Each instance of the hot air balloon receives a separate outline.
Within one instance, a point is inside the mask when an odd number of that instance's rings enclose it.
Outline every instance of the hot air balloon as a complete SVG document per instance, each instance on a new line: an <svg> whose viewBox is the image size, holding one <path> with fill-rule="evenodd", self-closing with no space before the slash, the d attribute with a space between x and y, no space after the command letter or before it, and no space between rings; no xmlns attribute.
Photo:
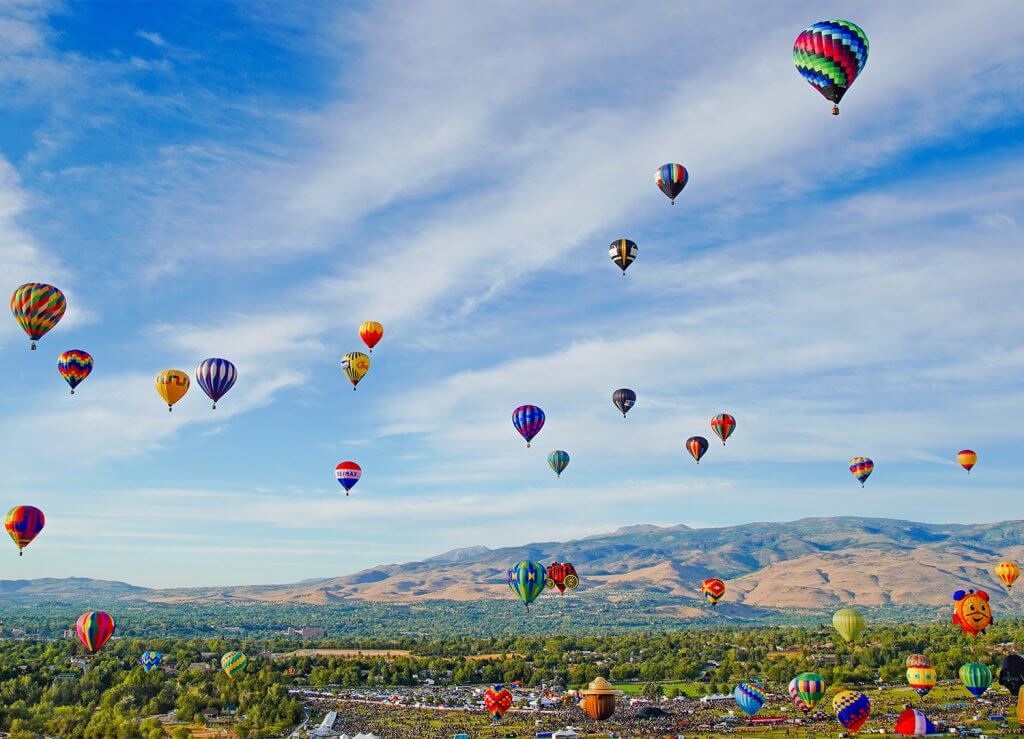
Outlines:
<svg viewBox="0 0 1024 739"><path fill-rule="evenodd" d="M638 247L636 243L628 239L619 239L612 242L609 248L609 254L613 262L621 269L624 277L627 269L635 260L638 254Z"/></svg>
<svg viewBox="0 0 1024 739"><path fill-rule="evenodd" d="M499 721L511 707L513 703L513 696L511 692L500 685L495 685L485 692L483 698L484 706L492 716L494 721Z"/></svg>
<svg viewBox="0 0 1024 739"><path fill-rule="evenodd" d="M856 733L870 717L871 704L869 699L863 694L848 690L844 690L836 694L833 699L832 704L838 720L843 727L852 733Z"/></svg>
<svg viewBox="0 0 1024 739"><path fill-rule="evenodd" d="M988 595L984 590L976 590L972 589L968 591L958 590L952 595L955 602L952 622L961 627L963 633L975 636L979 633L983 633L994 622Z"/></svg>
<svg viewBox="0 0 1024 739"><path fill-rule="evenodd" d="M1020 575L1021 571L1019 566L1014 561L1003 561L995 566L995 574L999 579L1009 590Z"/></svg>
<svg viewBox="0 0 1024 739"><path fill-rule="evenodd" d="M721 579L715 578L708 578L702 581L701 591L708 603L714 606L723 598L726 591L725 583Z"/></svg>
<svg viewBox="0 0 1024 739"><path fill-rule="evenodd" d="M540 432L544 425L545 421L545 416L544 412L540 407L533 405L523 405L518 407L513 411L512 418L513 425L526 442L528 449L533 438Z"/></svg>
<svg viewBox="0 0 1024 739"><path fill-rule="evenodd" d="M999 672L998 679L999 683L1008 689L1013 696L1018 696L1024 683L1024 657L1015 654L1005 655L1002 661Z"/></svg>
<svg viewBox="0 0 1024 739"><path fill-rule="evenodd" d="M978 458L977 453L969 449L965 449L957 452L957 462L970 474L971 470L976 463Z"/></svg>
<svg viewBox="0 0 1024 739"><path fill-rule="evenodd" d="M10 307L15 320L31 340L31 349L36 350L36 342L60 321L66 310L66 302L64 294L56 287L43 283L27 283L18 287L11 296Z"/></svg>
<svg viewBox="0 0 1024 739"><path fill-rule="evenodd" d="M146 672L151 672L155 669L160 666L163 656L161 653L154 651L146 651L140 657L140 663Z"/></svg>
<svg viewBox="0 0 1024 739"><path fill-rule="evenodd" d="M602 677L598 677L590 682L586 690L581 690L579 694L583 697L579 704L580 708L589 716L596 721L606 720L614 714L618 692Z"/></svg>
<svg viewBox="0 0 1024 739"><path fill-rule="evenodd" d="M824 679L820 674L811 672L804 672L792 679L789 685L789 690L791 697L798 708L806 714L811 712L825 695L826 689L826 684Z"/></svg>
<svg viewBox="0 0 1024 739"><path fill-rule="evenodd" d="M843 20L829 20L816 23L804 30L796 39L793 49L794 62L798 72L827 99L833 103L833 115L839 115L838 104L863 69L868 57L869 43L864 31L853 23Z"/></svg>
<svg viewBox="0 0 1024 739"><path fill-rule="evenodd" d="M229 651L222 656L221 661L221 666L224 673L233 680L247 665L248 659L246 655L240 651Z"/></svg>
<svg viewBox="0 0 1024 739"><path fill-rule="evenodd" d="M364 343L372 354L373 349L381 339L383 337L384 329L383 325L375 321L368 321L360 325L359 334Z"/></svg>
<svg viewBox="0 0 1024 739"><path fill-rule="evenodd" d="M873 471L874 465L871 459L861 456L850 459L850 473L860 482L863 488L865 482Z"/></svg>
<svg viewBox="0 0 1024 739"><path fill-rule="evenodd" d="M685 446L691 455L698 464L706 452L709 446L707 439L701 436L694 436L687 439Z"/></svg>
<svg viewBox="0 0 1024 739"><path fill-rule="evenodd" d="M992 683L992 673L990 668L985 664L969 662L961 666L959 673L961 681L966 689L976 698L980 698Z"/></svg>
<svg viewBox="0 0 1024 739"><path fill-rule="evenodd" d="M930 666L930 660L925 654L911 654L905 659L905 664L908 669L912 667Z"/></svg>
<svg viewBox="0 0 1024 739"><path fill-rule="evenodd" d="M58 356L58 372L71 388L71 394L75 394L75 389L92 371L94 362L92 356L83 350L73 349L64 352Z"/></svg>
<svg viewBox="0 0 1024 739"><path fill-rule="evenodd" d="M921 711L914 709L906 709L898 717L895 727L895 733L902 735L915 736L925 736L939 733L933 722L924 715Z"/></svg>
<svg viewBox="0 0 1024 739"><path fill-rule="evenodd" d="M34 506L26 505L20 505L12 508L7 514L5 521L5 528L19 550L19 556L23 556L23 549L34 540L44 527L45 519L43 512Z"/></svg>
<svg viewBox="0 0 1024 739"><path fill-rule="evenodd" d="M673 205L675 199L687 185L689 178L688 172L683 165L675 163L668 163L661 166L656 173L656 183L659 188L671 201Z"/></svg>
<svg viewBox="0 0 1024 739"><path fill-rule="evenodd" d="M94 653L103 647L114 633L116 626L114 619L105 611L90 611L82 614L78 619L75 628L78 638L90 653Z"/></svg>
<svg viewBox="0 0 1024 739"><path fill-rule="evenodd" d="M190 381L187 374L178 370L165 370L157 375L156 380L156 389L158 393L163 399L167 403L169 412L173 410L172 406L182 398L187 392L190 385Z"/></svg>
<svg viewBox="0 0 1024 739"><path fill-rule="evenodd" d="M237 378L237 370L234 364L226 359L216 358L208 358L200 363L196 369L196 382L212 401L212 408L216 409L217 402L232 388Z"/></svg>
<svg viewBox="0 0 1024 739"><path fill-rule="evenodd" d="M341 361L341 369L344 375L348 378L352 385L354 391L358 384L368 371L370 367L370 359L367 355L360 352L350 352L343 357Z"/></svg>
<svg viewBox="0 0 1024 739"><path fill-rule="evenodd" d="M906 678L909 686L921 696L925 696L935 685L937 680L936 670L929 664L924 665L917 665L908 667L906 674Z"/></svg>
<svg viewBox="0 0 1024 739"><path fill-rule="evenodd" d="M833 626L846 642L851 643L855 641L863 631L865 627L865 621L862 615L856 610L852 608L838 610L833 616Z"/></svg>
<svg viewBox="0 0 1024 739"><path fill-rule="evenodd" d="M624 418L630 409L634 406L636 399L636 395L633 390L626 388L620 388L613 392L612 399L615 406L622 414Z"/></svg>
<svg viewBox="0 0 1024 739"><path fill-rule="evenodd" d="M569 455L566 451L560 450L556 450L549 453L548 458L548 463L552 470L556 472L556 475L560 478L561 473L565 470L569 463L570 459Z"/></svg>
<svg viewBox="0 0 1024 739"><path fill-rule="evenodd" d="M547 578L545 584L547 588L557 588L562 595L566 589L573 590L577 588L579 584L579 576L572 563L561 563L556 561L547 568Z"/></svg>
<svg viewBox="0 0 1024 739"><path fill-rule="evenodd" d="M731 436L735 429L736 425L736 421L734 417L727 413L723 413L715 416L711 421L712 430L719 436L724 446L727 439Z"/></svg>
<svg viewBox="0 0 1024 739"><path fill-rule="evenodd" d="M733 695L736 703L748 716L753 716L760 710L766 700L766 695L760 686L751 683L741 682L734 689Z"/></svg>
<svg viewBox="0 0 1024 739"><path fill-rule="evenodd" d="M336 466L336 478L339 483L346 491L346 496L348 496L350 491L361 478L361 468L357 463L350 461L343 461Z"/></svg>
<svg viewBox="0 0 1024 739"><path fill-rule="evenodd" d="M538 598L545 589L547 574L546 568L539 562L527 560L523 560L514 565L507 572L507 581L510 588L525 605L529 612L529 604Z"/></svg>

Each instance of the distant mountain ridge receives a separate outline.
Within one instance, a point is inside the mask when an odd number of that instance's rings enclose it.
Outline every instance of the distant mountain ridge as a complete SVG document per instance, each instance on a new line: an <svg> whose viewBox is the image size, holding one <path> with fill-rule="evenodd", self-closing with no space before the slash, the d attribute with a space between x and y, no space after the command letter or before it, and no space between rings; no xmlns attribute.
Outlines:
<svg viewBox="0 0 1024 739"><path fill-rule="evenodd" d="M567 597L600 603L629 603L638 613L667 614L684 618L706 614L699 592L700 581L712 575L727 580L727 593L719 612L734 615L783 609L828 610L840 604L867 606L937 606L951 603L952 591L966 586L987 589L996 605L1024 597L1007 593L991 572L1000 559L1024 559L1024 521L1009 521L987 524L929 524L877 518L842 517L805 519L781 523L762 522L720 528L638 525L566 542L544 542L494 549L483 546L458 548L422 561L382 565L341 577L313 579L286 585L156 589L82 578L0 581L0 604L10 605L45 598L51 602L72 601L101 594L115 600L157 603L253 602L308 604L359 602L413 603L433 600L470 601L511 598L505 582L505 569L520 559L572 561L581 575L581 586Z"/></svg>

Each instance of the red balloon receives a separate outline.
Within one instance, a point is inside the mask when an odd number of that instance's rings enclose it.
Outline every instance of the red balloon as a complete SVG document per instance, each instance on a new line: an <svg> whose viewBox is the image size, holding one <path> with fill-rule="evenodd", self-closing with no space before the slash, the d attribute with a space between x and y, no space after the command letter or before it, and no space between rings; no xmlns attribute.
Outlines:
<svg viewBox="0 0 1024 739"><path fill-rule="evenodd" d="M79 639L89 652L94 653L104 646L113 634L116 628L116 624L113 618L105 611L91 611L82 614L76 622L76 633Z"/></svg>

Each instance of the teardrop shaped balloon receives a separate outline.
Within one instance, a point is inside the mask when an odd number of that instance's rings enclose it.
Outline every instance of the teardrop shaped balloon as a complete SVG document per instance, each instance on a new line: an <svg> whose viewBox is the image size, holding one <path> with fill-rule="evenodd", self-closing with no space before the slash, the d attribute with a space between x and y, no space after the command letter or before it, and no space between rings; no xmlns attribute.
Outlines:
<svg viewBox="0 0 1024 739"><path fill-rule="evenodd" d="M668 163L660 166L656 173L656 183L660 190L669 198L673 205L676 198L688 183L689 179L688 171L681 164L673 163Z"/></svg>
<svg viewBox="0 0 1024 739"><path fill-rule="evenodd" d="M753 716L759 711L766 701L766 695L761 687L753 683L741 682L734 688L733 695L737 706L749 716Z"/></svg>
<svg viewBox="0 0 1024 739"><path fill-rule="evenodd" d="M721 439L724 447L727 440L732 434L736 427L736 421L734 417L727 413L722 413L715 416L711 421L711 427L715 434Z"/></svg>
<svg viewBox="0 0 1024 739"><path fill-rule="evenodd" d="M487 711L491 714L494 721L499 721L511 707L514 699L513 695L508 689L504 688L500 685L495 685L486 691L483 696L484 705Z"/></svg>
<svg viewBox="0 0 1024 739"><path fill-rule="evenodd" d="M90 653L94 653L103 647L113 634L116 628L116 622L106 611L89 611L81 615L76 622L75 630L79 640Z"/></svg>
<svg viewBox="0 0 1024 739"><path fill-rule="evenodd" d="M964 686L973 697L979 698L984 694L992 682L992 673L990 668L986 664L970 662L962 665L959 671L959 676Z"/></svg>
<svg viewBox="0 0 1024 739"><path fill-rule="evenodd" d="M566 451L560 450L556 450L549 453L548 458L548 463L552 470L556 472L556 475L560 478L561 473L565 470L569 463L570 457Z"/></svg>
<svg viewBox="0 0 1024 739"><path fill-rule="evenodd" d="M705 437L699 436L693 436L688 439L685 444L688 451L698 464L708 449L709 445L708 441Z"/></svg>
<svg viewBox="0 0 1024 739"><path fill-rule="evenodd" d="M1009 590L1020 575L1021 569L1014 561L1003 561L996 565L995 570L995 574Z"/></svg>
<svg viewBox="0 0 1024 739"><path fill-rule="evenodd" d="M43 512L38 508L28 505L20 505L12 508L7 514L5 521L5 528L19 550L19 557L23 554L23 549L35 539L45 526L45 518Z"/></svg>
<svg viewBox="0 0 1024 739"><path fill-rule="evenodd" d="M794 44L793 56L796 69L812 87L833 103L833 115L839 115L838 104L865 66L868 57L869 43L865 33L859 26L844 20L830 20L815 23L800 33Z"/></svg>
<svg viewBox="0 0 1024 739"><path fill-rule="evenodd" d="M533 438L540 432L544 425L545 421L545 416L544 412L540 407L533 405L523 405L518 407L513 411L512 420L514 427L526 442L528 449Z"/></svg>
<svg viewBox="0 0 1024 739"><path fill-rule="evenodd" d="M235 384L237 377L237 370L234 364L226 359L218 358L209 358L202 361L196 368L196 382L212 401L212 408L216 409L217 403Z"/></svg>
<svg viewBox="0 0 1024 739"><path fill-rule="evenodd" d="M850 459L850 473L861 483L862 487L873 471L874 465L871 459L861 456Z"/></svg>
<svg viewBox="0 0 1024 739"><path fill-rule="evenodd" d="M184 372L172 369L163 371L156 376L156 389L161 398L167 403L168 411L172 411L172 406L180 400L187 392L190 386L189 376Z"/></svg>
<svg viewBox="0 0 1024 739"><path fill-rule="evenodd" d="M511 567L507 572L507 582L510 588L525 605L528 612L529 605L543 593L546 585L547 575L547 570L542 563L529 560L522 560Z"/></svg>
<svg viewBox="0 0 1024 739"><path fill-rule="evenodd" d="M909 686L922 697L928 693L935 685L937 681L937 675L935 669L929 664L925 665L917 665L909 667L906 671L906 678Z"/></svg>
<svg viewBox="0 0 1024 739"><path fill-rule="evenodd" d="M15 320L31 340L31 349L36 350L36 342L40 339L60 321L66 310L66 300L64 294L56 287L43 283L27 283L18 287L12 294L10 301L10 307Z"/></svg>
<svg viewBox="0 0 1024 739"><path fill-rule="evenodd" d="M846 608L838 611L833 615L833 626L846 642L851 643L855 641L863 631L865 627L865 619L856 609L850 608Z"/></svg>
<svg viewBox="0 0 1024 739"><path fill-rule="evenodd" d="M977 453L969 449L965 449L958 452L957 457L958 462L970 475L970 472L977 462L978 458Z"/></svg>
<svg viewBox="0 0 1024 739"><path fill-rule="evenodd" d="M339 483L346 491L346 496L348 496L350 491L361 478L361 468L357 463L350 461L343 461L336 466L336 478Z"/></svg>
<svg viewBox="0 0 1024 739"><path fill-rule="evenodd" d="M343 357L341 361L341 369L344 375L348 378L352 385L354 391L358 384L368 371L370 367L370 359L367 355L360 352L350 352Z"/></svg>
<svg viewBox="0 0 1024 739"><path fill-rule="evenodd" d="M810 713L814 709L824 696L826 691L826 682L822 675L812 672L805 672L796 676L789 684L789 692L795 703L804 713Z"/></svg>
<svg viewBox="0 0 1024 739"><path fill-rule="evenodd" d="M612 242L609 248L609 255L613 262L621 269L624 277L627 269L635 260L638 254L638 247L636 243L628 239L619 239Z"/></svg>
<svg viewBox="0 0 1024 739"><path fill-rule="evenodd" d="M723 598L726 592L726 585L720 578L706 578L701 585L701 591L707 602L714 606Z"/></svg>
<svg viewBox="0 0 1024 739"><path fill-rule="evenodd" d="M71 394L75 394L75 389L91 372L93 368L93 358L89 353L82 350L72 349L59 354L57 366L59 373L71 388Z"/></svg>
<svg viewBox="0 0 1024 739"><path fill-rule="evenodd" d="M835 695L832 702L833 709L836 713L838 722L848 731L855 733L870 719L871 705L870 701L864 694L844 689Z"/></svg>
<svg viewBox="0 0 1024 739"><path fill-rule="evenodd" d="M232 680L246 667L248 660L246 655L239 651L231 651L224 654L221 659L221 665L222 669Z"/></svg>
<svg viewBox="0 0 1024 739"><path fill-rule="evenodd" d="M145 672L151 672L160 666L162 662L163 656L160 652L152 651L148 651L141 654L139 661Z"/></svg>
<svg viewBox="0 0 1024 739"><path fill-rule="evenodd" d="M612 397L613 403L617 409L621 412L624 418L631 408L635 405L637 395L633 390L626 388L621 388L614 391Z"/></svg>
<svg viewBox="0 0 1024 739"><path fill-rule="evenodd" d="M375 321L368 321L361 324L359 331L359 335L371 353L373 349L381 339L384 333L384 329L383 325Z"/></svg>

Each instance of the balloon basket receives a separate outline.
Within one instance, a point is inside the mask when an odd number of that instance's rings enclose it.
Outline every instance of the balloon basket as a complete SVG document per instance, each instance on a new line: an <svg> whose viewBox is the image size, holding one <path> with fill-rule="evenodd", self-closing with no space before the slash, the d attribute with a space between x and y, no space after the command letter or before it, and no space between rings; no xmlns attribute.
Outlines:
<svg viewBox="0 0 1024 739"><path fill-rule="evenodd" d="M838 116L839 114L839 108L837 105L833 107L832 111L832 115L834 116Z"/></svg>

